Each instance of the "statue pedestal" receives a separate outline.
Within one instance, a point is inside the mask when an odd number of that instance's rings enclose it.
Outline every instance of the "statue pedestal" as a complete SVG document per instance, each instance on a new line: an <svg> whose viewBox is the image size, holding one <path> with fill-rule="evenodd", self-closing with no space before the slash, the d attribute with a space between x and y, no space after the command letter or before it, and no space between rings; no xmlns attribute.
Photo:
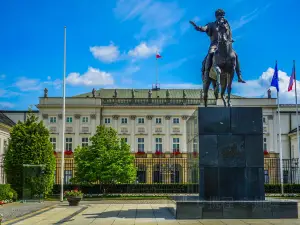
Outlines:
<svg viewBox="0 0 300 225"><path fill-rule="evenodd" d="M263 140L262 109L253 107L239 107L227 108L200 108L198 112L199 129L198 127L199 144L200 192L200 198L206 200L265 200L264 183L264 165Z"/></svg>
<svg viewBox="0 0 300 225"><path fill-rule="evenodd" d="M221 218L225 219L256 218L298 218L297 201L265 200L264 181L263 127L262 120L262 108L250 107L241 107L223 108L215 107L207 108L199 107L197 117L198 127L192 137L197 136L199 141L199 168L200 172L199 187L199 196L187 197L174 197L173 207L177 219L204 219Z"/></svg>

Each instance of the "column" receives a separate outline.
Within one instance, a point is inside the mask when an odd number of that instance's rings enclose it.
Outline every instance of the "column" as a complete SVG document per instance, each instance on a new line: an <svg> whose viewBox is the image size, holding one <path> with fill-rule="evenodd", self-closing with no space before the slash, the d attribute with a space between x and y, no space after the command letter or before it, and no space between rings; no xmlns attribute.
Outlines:
<svg viewBox="0 0 300 225"><path fill-rule="evenodd" d="M182 145L182 153L187 153L187 148L186 133L187 135L186 128L186 121L188 118L189 117L185 115L183 116L182 117L183 126L182 135L182 140L180 144Z"/></svg>
<svg viewBox="0 0 300 225"><path fill-rule="evenodd" d="M57 129L59 134L57 138L57 150L60 152L65 150L63 148L63 150L61 149L62 145L62 134L64 131L62 129L62 114L58 114L58 118L57 123L58 123L57 125Z"/></svg>
<svg viewBox="0 0 300 225"><path fill-rule="evenodd" d="M273 123L273 140L274 152L279 153L279 144L278 146L279 140L279 131L278 120L278 116L277 109L274 110Z"/></svg>
<svg viewBox="0 0 300 225"><path fill-rule="evenodd" d="M118 132L119 132L118 127L118 122L119 116L117 115L113 115L112 118L113 119L112 128L113 128Z"/></svg>
<svg viewBox="0 0 300 225"><path fill-rule="evenodd" d="M148 137L149 141L148 139L148 144L147 153L155 153L155 151L153 147L153 140L152 125L152 118L154 117L149 115L145 118L147 118L147 129Z"/></svg>
<svg viewBox="0 0 300 225"><path fill-rule="evenodd" d="M274 124L273 116L269 116L267 117L268 119L268 125L267 123L268 129L268 135L269 133L268 139L268 143L266 144L270 145L268 147L268 151L270 151L275 152L274 143L274 127L273 122Z"/></svg>
<svg viewBox="0 0 300 225"><path fill-rule="evenodd" d="M165 116L165 125L166 123L165 127L166 131L165 129L166 135L165 134L166 138L165 143L166 145L166 150L168 153L172 153L171 144L172 139L170 135L170 126L171 126L170 122L171 116L167 116L169 115Z"/></svg>
<svg viewBox="0 0 300 225"><path fill-rule="evenodd" d="M75 139L73 143L74 143L73 150L76 148L77 148L77 146L81 144L81 142L79 134L81 132L80 127L80 121L81 115L79 114L75 114L74 116L75 120L75 124L73 128L74 128L74 134L75 132L74 139Z"/></svg>
<svg viewBox="0 0 300 225"><path fill-rule="evenodd" d="M96 131L97 127L98 126L101 124L102 117L101 119L101 114L102 108L99 108L99 110L96 114L96 120L95 123L96 121L95 128ZM98 117L97 115L98 113L99 115ZM97 109L98 108L94 109L97 110Z"/></svg>
<svg viewBox="0 0 300 225"><path fill-rule="evenodd" d="M135 150L136 143L135 136L135 131L136 133L135 129L136 125L135 127L135 121L136 117L135 115L131 115L130 118L130 123L131 125L130 130L131 146L131 150L134 154ZM148 180L148 175L147 178Z"/></svg>
<svg viewBox="0 0 300 225"><path fill-rule="evenodd" d="M89 132L91 132L91 136L93 136L96 132L96 118L97 118L96 114L91 114L90 117L90 121L91 119L90 124L91 124L90 127L91 131Z"/></svg>

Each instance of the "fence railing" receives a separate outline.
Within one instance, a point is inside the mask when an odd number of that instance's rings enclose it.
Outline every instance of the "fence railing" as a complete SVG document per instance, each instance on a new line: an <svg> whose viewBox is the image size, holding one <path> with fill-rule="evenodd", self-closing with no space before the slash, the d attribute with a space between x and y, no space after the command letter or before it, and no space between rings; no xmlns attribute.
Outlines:
<svg viewBox="0 0 300 225"><path fill-rule="evenodd" d="M191 183L198 183L198 164L190 165L186 158L136 158L134 163L137 169L137 174L136 183L141 183L154 184L158 183L171 184L178 183L182 184ZM283 180L285 184L300 184L300 174L299 159L283 159ZM280 184L280 160L277 158L264 158L264 176L265 184ZM70 178L74 177L75 169L74 158L67 158L65 161L65 167L64 180L65 184L70 184ZM60 159L57 159L55 182L56 184L60 184Z"/></svg>
<svg viewBox="0 0 300 225"><path fill-rule="evenodd" d="M137 169L137 175L135 184L183 184L198 183L199 173L198 163L191 165L186 158L136 158L134 162ZM300 184L300 174L299 159L283 159L283 180L284 184ZM280 160L277 158L264 158L264 176L265 184L280 184ZM65 158L64 179L64 184L71 184L70 179L74 176L75 170L74 158ZM61 184L61 158L56 158L56 166L54 182L56 184ZM0 183L5 183L6 177L5 179L3 157L0 157Z"/></svg>

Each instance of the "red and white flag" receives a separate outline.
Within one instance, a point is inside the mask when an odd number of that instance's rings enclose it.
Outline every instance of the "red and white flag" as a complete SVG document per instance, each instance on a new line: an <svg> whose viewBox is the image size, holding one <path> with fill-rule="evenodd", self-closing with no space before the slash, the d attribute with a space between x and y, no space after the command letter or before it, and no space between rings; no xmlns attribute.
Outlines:
<svg viewBox="0 0 300 225"><path fill-rule="evenodd" d="M156 59L163 57L157 52L156 55Z"/></svg>
<svg viewBox="0 0 300 225"><path fill-rule="evenodd" d="M289 81L288 92L292 90L293 89L293 85L295 81L295 77L296 73L295 70L295 66L293 66L292 74Z"/></svg>

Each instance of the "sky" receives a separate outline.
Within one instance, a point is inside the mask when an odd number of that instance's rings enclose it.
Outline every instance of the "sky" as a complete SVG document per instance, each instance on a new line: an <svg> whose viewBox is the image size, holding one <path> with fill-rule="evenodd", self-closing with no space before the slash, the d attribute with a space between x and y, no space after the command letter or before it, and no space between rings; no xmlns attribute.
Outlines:
<svg viewBox="0 0 300 225"><path fill-rule="evenodd" d="M187 1L177 0L91 0L87 1L77 0L52 1L30 0L0 0L0 110L25 110L37 104L43 93L44 87L48 89L49 97L62 97L64 38L64 26L67 26L66 97L93 91L91 89L110 88L151 88L156 81L156 70L157 68L160 86L167 89L178 88L202 88L201 63L207 53L209 45L209 38L205 33L197 32L189 23L190 19L202 26L215 20L214 13L217 8L224 9L232 30L234 42L233 46L239 57L243 77L247 83L243 84L237 83L236 75L233 84L233 93L245 97L266 97L274 71L275 61L278 61L281 103L295 103L295 93L287 91L290 76L292 71L293 61L300 62L298 41L300 34L298 12L300 0L213 0L207 1L191 0ZM157 51L163 56L158 60L154 59ZM273 97L277 97L275 88L271 88Z"/></svg>

